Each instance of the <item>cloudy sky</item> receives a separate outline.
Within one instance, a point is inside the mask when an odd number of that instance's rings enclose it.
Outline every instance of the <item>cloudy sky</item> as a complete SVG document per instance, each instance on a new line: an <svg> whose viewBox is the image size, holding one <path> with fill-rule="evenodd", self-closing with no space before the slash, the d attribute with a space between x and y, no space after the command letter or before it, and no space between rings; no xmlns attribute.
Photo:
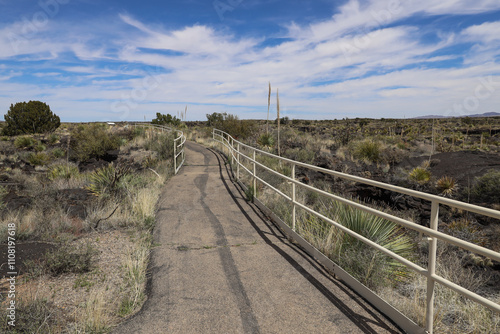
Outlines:
<svg viewBox="0 0 500 334"><path fill-rule="evenodd" d="M142 0L0 0L0 115L5 114L12 102L43 100L65 121L140 120L153 118L156 112L175 114L188 106L187 120L205 120L205 113L228 112L243 118L266 118L268 81L273 90L271 110L275 113L276 89L279 89L281 113L291 118L316 119L414 117L424 115L460 115L500 111L500 1L496 0L256 0Z"/></svg>

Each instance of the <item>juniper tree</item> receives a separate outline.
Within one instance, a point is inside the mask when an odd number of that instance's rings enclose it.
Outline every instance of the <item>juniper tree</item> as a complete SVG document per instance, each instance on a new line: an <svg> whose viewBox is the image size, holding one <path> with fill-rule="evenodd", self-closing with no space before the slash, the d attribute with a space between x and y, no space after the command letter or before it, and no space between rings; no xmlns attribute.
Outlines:
<svg viewBox="0 0 500 334"><path fill-rule="evenodd" d="M31 101L27 102L20 102L13 105L12 103L9 110L4 116L6 124L3 130L3 134L11 136L23 134L43 133L52 132L60 126L60 118L51 111L48 104L38 101Z"/></svg>

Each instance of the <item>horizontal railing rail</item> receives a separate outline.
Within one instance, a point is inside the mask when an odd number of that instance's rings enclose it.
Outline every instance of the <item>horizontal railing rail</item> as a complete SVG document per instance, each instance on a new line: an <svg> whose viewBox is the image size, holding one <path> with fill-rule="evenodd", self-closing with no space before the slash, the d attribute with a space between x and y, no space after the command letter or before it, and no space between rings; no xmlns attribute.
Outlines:
<svg viewBox="0 0 500 334"><path fill-rule="evenodd" d="M184 163L185 159L185 151L184 149L186 138L183 132L174 128L166 126L149 123L144 123L140 122L138 123L133 123L134 126L148 127L164 132L166 131L175 133L175 137L173 142L174 156L174 174L177 174L180 169Z"/></svg>
<svg viewBox="0 0 500 334"><path fill-rule="evenodd" d="M405 188L368 179L284 158L248 145L236 140L227 133L217 129L213 129L213 139L223 145L228 151L228 157L236 166L236 179L240 182L240 168L250 175L252 182L253 197L257 199L256 182L258 181L284 198L292 204L291 233L295 233L296 217L296 208L300 208L323 220L401 263L427 279L426 328L427 333L433 333L435 282L439 283L476 302L496 312L500 312L500 305L484 297L466 289L436 274L437 239L500 262L500 253L484 247L465 241L442 232L438 231L439 206L444 205L493 218L500 219L500 211L495 210ZM351 230L339 223L296 200L296 186L302 187L308 190L390 221L428 236L429 246L427 268L424 268ZM297 180L295 173L296 167L300 167L334 176L344 180L351 181L384 189L401 194L423 199L431 202L430 227L426 227L348 199L333 194ZM258 176L256 167L259 167L291 183L291 196L287 195ZM283 174L256 160L256 153L277 159L281 162L291 165L291 177ZM419 333L421 329L409 319L403 317L395 308L393 314L386 314L404 329L412 333ZM242 164L245 158L252 166L251 170ZM242 152L243 147L249 151L248 155ZM392 312L392 305L386 309ZM380 301L376 300L376 304L380 305ZM320 252L314 249L315 253ZM297 237L301 238L297 233Z"/></svg>

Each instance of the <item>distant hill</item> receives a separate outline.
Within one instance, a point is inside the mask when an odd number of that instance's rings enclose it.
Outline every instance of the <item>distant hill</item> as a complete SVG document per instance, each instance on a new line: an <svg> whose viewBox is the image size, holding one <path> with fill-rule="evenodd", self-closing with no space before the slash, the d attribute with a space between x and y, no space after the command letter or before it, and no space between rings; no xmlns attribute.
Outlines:
<svg viewBox="0 0 500 334"><path fill-rule="evenodd" d="M500 113L496 112L488 112L486 113L481 114L477 114L458 116L451 116L433 115L429 115L417 117L413 118L416 119L428 119L447 118L451 118L470 117L474 117L472 118L479 117L496 117L500 116Z"/></svg>

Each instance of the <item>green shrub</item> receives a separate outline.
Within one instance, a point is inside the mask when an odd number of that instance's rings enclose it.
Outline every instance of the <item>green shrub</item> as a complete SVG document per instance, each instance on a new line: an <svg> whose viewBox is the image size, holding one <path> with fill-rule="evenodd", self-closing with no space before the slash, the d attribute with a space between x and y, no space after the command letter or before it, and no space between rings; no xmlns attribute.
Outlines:
<svg viewBox="0 0 500 334"><path fill-rule="evenodd" d="M206 115L208 122L208 127L216 128L223 131L228 133L232 136L237 139L245 139L255 131L255 122L251 120L241 120L235 115L224 113L220 113L214 112L214 113Z"/></svg>
<svg viewBox="0 0 500 334"><path fill-rule="evenodd" d="M89 272L92 268L93 257L96 255L96 251L89 242L86 246L81 249L74 249L68 245L65 245L59 248L55 251L47 254L46 265L48 272L55 276L68 272L79 273Z"/></svg>
<svg viewBox="0 0 500 334"><path fill-rule="evenodd" d="M173 157L174 153L174 133L163 133L159 134L154 132L154 135L147 141L145 146L147 150L153 151L157 153L157 157L162 160L166 160Z"/></svg>
<svg viewBox="0 0 500 334"><path fill-rule="evenodd" d="M481 201L487 203L500 203L500 170L491 169L485 174L481 177L477 178L475 183L471 190L471 194L473 198L477 201Z"/></svg>
<svg viewBox="0 0 500 334"><path fill-rule="evenodd" d="M77 128L71 135L71 147L77 159L81 161L86 161L92 158L98 158L104 156L107 151L119 148L119 138L116 136L109 133L103 125L94 123L86 126L82 125Z"/></svg>
<svg viewBox="0 0 500 334"><path fill-rule="evenodd" d="M56 148L51 152L54 157L57 158L61 158L65 156L66 155L66 151L64 149L60 148Z"/></svg>
<svg viewBox="0 0 500 334"><path fill-rule="evenodd" d="M45 153L43 152L39 152L35 153L30 153L28 156L28 161L31 165L35 166L39 166L46 165L50 160L49 156Z"/></svg>
<svg viewBox="0 0 500 334"><path fill-rule="evenodd" d="M181 119L179 119L175 116L168 114L167 115L159 113L156 113L157 118L152 120L152 124L163 125L177 127L179 127L181 123Z"/></svg>
<svg viewBox="0 0 500 334"><path fill-rule="evenodd" d="M31 147L35 144L35 140L32 138L27 136L23 136L21 137L17 137L14 141L14 146L17 148L27 148Z"/></svg>
<svg viewBox="0 0 500 334"><path fill-rule="evenodd" d="M30 101L28 102L20 102L13 105L11 104L9 111L4 116L6 125L3 129L3 133L7 135L12 136L22 134L39 133L52 132L60 126L60 118L51 111L49 105L39 101Z"/></svg>
<svg viewBox="0 0 500 334"><path fill-rule="evenodd" d="M48 177L50 180L54 180L59 178L68 179L79 175L79 171L77 166L73 164L60 164L51 167L48 172Z"/></svg>

